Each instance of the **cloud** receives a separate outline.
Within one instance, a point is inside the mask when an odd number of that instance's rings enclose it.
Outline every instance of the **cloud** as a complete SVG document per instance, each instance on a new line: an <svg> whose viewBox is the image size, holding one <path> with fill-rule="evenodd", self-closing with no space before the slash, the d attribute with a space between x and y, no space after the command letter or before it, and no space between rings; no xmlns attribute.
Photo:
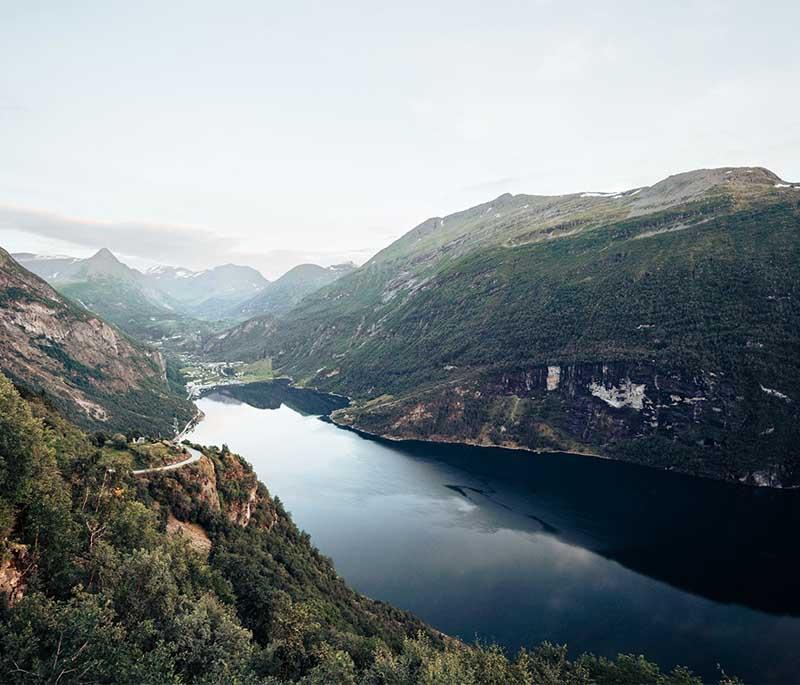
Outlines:
<svg viewBox="0 0 800 685"><path fill-rule="evenodd" d="M249 265L259 269L268 277L275 277L300 263L311 262L326 265L348 261L364 262L367 255L361 254L362 250L316 251L286 249L261 251L250 251L240 238L199 227L160 223L103 221L69 216L41 210L0 204L0 230L29 234L52 240L54 244L68 243L93 250L105 247L120 255L126 255L155 263L163 263L196 268L204 268L225 263L235 263Z"/></svg>
<svg viewBox="0 0 800 685"><path fill-rule="evenodd" d="M204 258L211 254L227 251L230 240L204 229L186 226L139 222L112 222L67 216L40 210L4 205L0 205L0 229L14 229L94 248L99 246L145 258L162 258L166 254L180 252L189 260Z"/></svg>

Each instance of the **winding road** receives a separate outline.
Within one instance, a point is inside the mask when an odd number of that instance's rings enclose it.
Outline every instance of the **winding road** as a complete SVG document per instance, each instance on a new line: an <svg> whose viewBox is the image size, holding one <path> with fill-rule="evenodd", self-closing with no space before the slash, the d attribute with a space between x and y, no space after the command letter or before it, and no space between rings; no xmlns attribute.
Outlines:
<svg viewBox="0 0 800 685"><path fill-rule="evenodd" d="M185 446L184 447L189 453L189 457L178 462L163 466L136 470L132 471L133 475L143 475L151 473L174 470L190 464L195 463L200 460L203 455L196 449Z"/></svg>

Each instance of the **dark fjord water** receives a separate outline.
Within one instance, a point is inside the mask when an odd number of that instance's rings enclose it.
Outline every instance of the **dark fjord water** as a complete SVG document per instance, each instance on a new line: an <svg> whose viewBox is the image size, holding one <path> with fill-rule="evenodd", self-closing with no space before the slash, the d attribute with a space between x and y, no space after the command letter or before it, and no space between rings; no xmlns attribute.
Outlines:
<svg viewBox="0 0 800 685"><path fill-rule="evenodd" d="M411 611L441 630L465 638L499 642L511 651L546 640L569 644L573 655L583 650L611 656L619 652L643 653L664 667L683 663L708 680L718 678L716 663L749 681L800 683L800 493L756 490L612 462L567 455L539 455L505 450L371 440L315 418L333 407L330 399L276 385L261 384L217 392L197 402L207 417L189 437L202 444L225 444L251 461L257 473L326 555L332 557L340 574L359 591Z"/></svg>

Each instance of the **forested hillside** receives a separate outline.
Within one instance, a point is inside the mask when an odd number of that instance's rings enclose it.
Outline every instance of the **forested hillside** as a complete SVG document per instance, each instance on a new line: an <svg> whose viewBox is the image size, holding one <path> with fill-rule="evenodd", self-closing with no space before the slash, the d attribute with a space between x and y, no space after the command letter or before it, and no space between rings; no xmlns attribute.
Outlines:
<svg viewBox="0 0 800 685"><path fill-rule="evenodd" d="M800 189L761 168L699 170L671 177L651 187L616 193L580 193L554 197L506 195L464 212L424 222L357 271L313 295L278 322L254 320L205 342L208 357L252 359L270 355L275 369L305 384L351 395L357 404L335 416L338 421L388 437L445 440L549 450L568 450L618 458L702 475L766 485L800 484L798 388L800 382Z"/></svg>

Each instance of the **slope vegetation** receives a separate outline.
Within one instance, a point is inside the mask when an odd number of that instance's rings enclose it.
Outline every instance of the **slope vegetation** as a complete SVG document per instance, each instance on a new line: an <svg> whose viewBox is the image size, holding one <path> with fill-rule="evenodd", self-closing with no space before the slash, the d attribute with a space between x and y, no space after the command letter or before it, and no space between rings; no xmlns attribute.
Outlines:
<svg viewBox="0 0 800 685"><path fill-rule="evenodd" d="M312 264L303 264L293 268L278 279L267 286L255 296L231 309L230 314L232 318L245 319L263 315L281 316L296 306L308 295L331 283L355 269L351 263L326 268Z"/></svg>

